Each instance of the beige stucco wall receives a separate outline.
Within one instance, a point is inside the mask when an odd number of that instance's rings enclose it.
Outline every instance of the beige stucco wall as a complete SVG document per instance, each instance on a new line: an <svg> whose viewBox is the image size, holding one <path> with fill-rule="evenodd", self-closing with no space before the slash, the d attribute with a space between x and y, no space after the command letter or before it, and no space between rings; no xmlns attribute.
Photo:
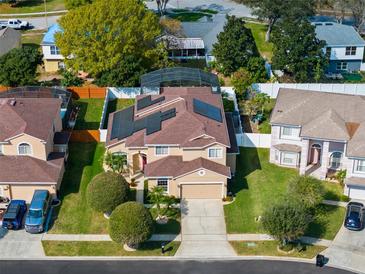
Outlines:
<svg viewBox="0 0 365 274"><path fill-rule="evenodd" d="M3 148L4 152L3 151L4 155L18 155L18 145L22 143L27 143L31 145L32 149L32 156L39 159L44 160L48 159L47 158L47 153L46 146L41 140L26 134L17 137L10 140L8 144L4 144Z"/></svg>
<svg viewBox="0 0 365 274"><path fill-rule="evenodd" d="M226 165L226 147L219 145L216 144L202 149L184 149L183 152L183 161L189 161L200 157L208 159L215 162L219 163L223 165ZM208 158L208 152L209 148L222 148L222 153L223 157L221 158Z"/></svg>
<svg viewBox="0 0 365 274"><path fill-rule="evenodd" d="M43 59L45 70L47 72L56 72L59 70L59 66L58 64L62 61L56 60L49 60Z"/></svg>
<svg viewBox="0 0 365 274"><path fill-rule="evenodd" d="M169 179L169 187L168 194L176 197L180 197L180 185L185 183L198 184L206 184L219 183L223 183L222 198L226 195L227 191L227 178L224 176L216 173L209 170L201 169L205 171L205 175L201 176L198 173L198 171L193 172L182 177L175 179ZM148 179L149 190L150 189L157 185L157 179ZM214 186L212 189L213 194L216 191ZM208 190L207 199L211 196Z"/></svg>
<svg viewBox="0 0 365 274"><path fill-rule="evenodd" d="M154 161L162 159L167 156L180 156L183 154L183 150L179 147L169 147L169 154L167 155L163 155L161 156L155 155L155 147L148 147L147 154L147 160L149 163Z"/></svg>

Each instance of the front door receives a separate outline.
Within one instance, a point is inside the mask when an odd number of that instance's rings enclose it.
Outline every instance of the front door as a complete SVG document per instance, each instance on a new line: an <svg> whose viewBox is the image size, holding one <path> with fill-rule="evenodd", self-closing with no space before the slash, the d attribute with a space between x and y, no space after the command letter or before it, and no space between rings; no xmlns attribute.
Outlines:
<svg viewBox="0 0 365 274"><path fill-rule="evenodd" d="M321 146L317 144L314 144L313 146L312 144L311 151L310 164L316 165L320 163L321 153Z"/></svg>

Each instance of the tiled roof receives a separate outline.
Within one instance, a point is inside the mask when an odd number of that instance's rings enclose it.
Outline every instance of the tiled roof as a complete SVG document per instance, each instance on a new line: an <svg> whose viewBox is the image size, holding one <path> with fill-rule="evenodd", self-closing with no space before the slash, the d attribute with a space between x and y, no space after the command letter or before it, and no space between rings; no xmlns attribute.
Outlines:
<svg viewBox="0 0 365 274"><path fill-rule="evenodd" d="M59 178L64 159L64 154L60 153L54 155L50 155L49 161L45 161L28 156L0 156L0 164L1 168L0 177L0 182L11 183L47 183L56 184Z"/></svg>
<svg viewBox="0 0 365 274"><path fill-rule="evenodd" d="M144 173L146 177L178 177L200 169L204 169L212 171L230 178L230 169L226 166L201 157L190 161L183 161L182 156L167 156L160 160L155 161L145 166Z"/></svg>
<svg viewBox="0 0 365 274"><path fill-rule="evenodd" d="M0 99L0 141L4 141L8 139L23 133L27 134L42 140L46 141L49 136L49 133L52 128L54 120L59 114L61 103L61 99L45 98L17 98L15 99Z"/></svg>

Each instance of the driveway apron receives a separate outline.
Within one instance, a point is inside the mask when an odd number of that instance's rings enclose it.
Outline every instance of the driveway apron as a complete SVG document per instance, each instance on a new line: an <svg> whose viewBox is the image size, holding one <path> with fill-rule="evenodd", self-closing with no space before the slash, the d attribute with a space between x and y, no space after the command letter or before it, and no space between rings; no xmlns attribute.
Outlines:
<svg viewBox="0 0 365 274"><path fill-rule="evenodd" d="M227 240L226 228L223 207L221 200L199 199L184 199L181 203L182 225L181 236L182 234L182 242L180 247L175 256L186 258L219 258L236 256L235 252Z"/></svg>

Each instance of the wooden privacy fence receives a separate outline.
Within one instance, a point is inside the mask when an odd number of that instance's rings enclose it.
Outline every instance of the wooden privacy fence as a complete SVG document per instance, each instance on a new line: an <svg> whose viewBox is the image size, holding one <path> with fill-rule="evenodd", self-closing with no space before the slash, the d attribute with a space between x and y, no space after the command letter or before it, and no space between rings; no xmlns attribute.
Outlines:
<svg viewBox="0 0 365 274"><path fill-rule="evenodd" d="M70 142L80 142L85 143L96 142L100 142L100 135L99 130L73 130L70 138Z"/></svg>
<svg viewBox="0 0 365 274"><path fill-rule="evenodd" d="M82 98L105 98L106 92L106 88L104 87L68 87L67 90L71 92L72 92L73 97L77 99Z"/></svg>

